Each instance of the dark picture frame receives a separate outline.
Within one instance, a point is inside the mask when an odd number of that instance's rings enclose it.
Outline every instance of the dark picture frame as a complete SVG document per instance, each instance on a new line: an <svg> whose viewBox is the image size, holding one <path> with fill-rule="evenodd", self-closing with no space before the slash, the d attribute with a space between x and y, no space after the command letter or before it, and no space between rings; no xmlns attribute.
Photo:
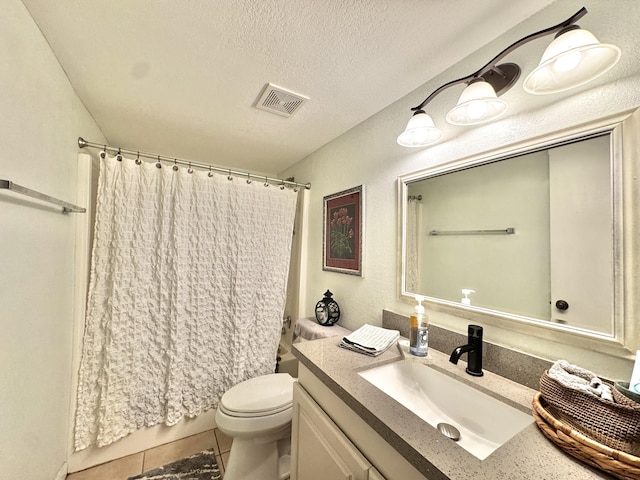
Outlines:
<svg viewBox="0 0 640 480"><path fill-rule="evenodd" d="M364 185L356 187L330 195L324 197L323 232L323 270L354 275L363 276L362 268L363 240L364 196Z"/></svg>

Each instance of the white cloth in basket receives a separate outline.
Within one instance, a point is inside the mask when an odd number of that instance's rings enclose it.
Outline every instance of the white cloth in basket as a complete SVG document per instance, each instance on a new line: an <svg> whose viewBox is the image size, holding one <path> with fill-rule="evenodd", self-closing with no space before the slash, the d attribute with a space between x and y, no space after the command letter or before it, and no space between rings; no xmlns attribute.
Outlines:
<svg viewBox="0 0 640 480"><path fill-rule="evenodd" d="M553 378L566 387L582 391L600 397L605 400L614 401L610 387L602 382L594 373L581 367L571 364L565 360L557 360L548 371L549 377Z"/></svg>

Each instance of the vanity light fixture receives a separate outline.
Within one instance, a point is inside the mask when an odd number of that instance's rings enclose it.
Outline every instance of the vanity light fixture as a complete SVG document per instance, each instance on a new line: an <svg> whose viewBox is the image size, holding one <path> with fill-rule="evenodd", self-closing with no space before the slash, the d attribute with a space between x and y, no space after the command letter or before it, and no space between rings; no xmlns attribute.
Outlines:
<svg viewBox="0 0 640 480"><path fill-rule="evenodd" d="M621 49L614 45L600 43L592 33L575 25L572 25L561 30L553 41L546 49L539 64L526 78L523 85L525 91L532 94L549 94L564 91L584 84L606 72L617 63L621 55Z"/></svg>
<svg viewBox="0 0 640 480"><path fill-rule="evenodd" d="M481 78L477 78L472 80L462 93L457 104L446 116L447 122L454 125L468 125L484 123L497 118L503 115L507 111L508 105L504 100L498 98L493 86L488 82Z"/></svg>
<svg viewBox="0 0 640 480"><path fill-rule="evenodd" d="M520 67L513 63L498 63L507 55L521 46L531 41L550 34L557 35L545 51L539 65L526 78L523 85L525 91L532 94L549 94L563 91L582 85L606 72L617 63L621 55L620 49L614 45L600 43L594 35L574 23L588 13L584 6L571 17L556 25L539 31L522 38L509 46L474 73L447 83L436 89L419 105L410 109L415 113L397 140L398 144L405 147L424 147L438 142L442 137L442 133L435 125L431 117L425 112L424 107L438 94L449 87L463 83L467 84L456 105L446 116L447 122L454 125L471 125L484 123L498 118L507 111L508 104L498 97L508 91L517 81L521 73Z"/></svg>
<svg viewBox="0 0 640 480"><path fill-rule="evenodd" d="M398 143L403 146L410 147L419 147L429 145L435 143L441 139L442 133L435 125L431 117L421 109L417 109L409 121L405 130L398 138Z"/></svg>

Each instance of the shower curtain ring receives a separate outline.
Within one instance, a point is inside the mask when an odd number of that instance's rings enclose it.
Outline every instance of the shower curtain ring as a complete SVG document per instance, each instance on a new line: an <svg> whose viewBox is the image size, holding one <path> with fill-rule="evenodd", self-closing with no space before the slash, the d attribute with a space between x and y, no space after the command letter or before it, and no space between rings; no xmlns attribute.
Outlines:
<svg viewBox="0 0 640 480"><path fill-rule="evenodd" d="M283 190L285 189L285 185L283 180L280 184L280 189Z"/></svg>
<svg viewBox="0 0 640 480"><path fill-rule="evenodd" d="M121 154L121 148L118 148L118 151L116 156L116 160L121 162L123 158Z"/></svg>
<svg viewBox="0 0 640 480"><path fill-rule="evenodd" d="M193 172L193 170L191 166L191 162L189 162L189 164L187 172L190 174L194 173Z"/></svg>
<svg viewBox="0 0 640 480"><path fill-rule="evenodd" d="M139 151L138 150L135 162L138 166L139 165L141 164L140 155Z"/></svg>
<svg viewBox="0 0 640 480"><path fill-rule="evenodd" d="M247 184L251 184L252 182L250 178L250 174L248 173L247 172L247 177L246 182Z"/></svg>
<svg viewBox="0 0 640 480"><path fill-rule="evenodd" d="M231 175L231 170L228 171L228 175L227 179L230 181L234 180L233 179L233 177Z"/></svg>
<svg viewBox="0 0 640 480"><path fill-rule="evenodd" d="M174 171L178 171L179 167L178 169L177 163L177 159L174 158L174 166L172 167Z"/></svg>
<svg viewBox="0 0 640 480"><path fill-rule="evenodd" d="M160 162L160 156L158 156L157 159L156 167L159 169L163 167L162 166Z"/></svg>
<svg viewBox="0 0 640 480"><path fill-rule="evenodd" d="M209 170L208 176L210 177L213 177L213 173L210 165Z"/></svg>
<svg viewBox="0 0 640 480"><path fill-rule="evenodd" d="M264 185L265 187L269 187L268 179L265 175L265 181Z"/></svg>
<svg viewBox="0 0 640 480"><path fill-rule="evenodd" d="M103 149L99 154L100 158L105 159L106 157L106 144L105 146L104 144Z"/></svg>

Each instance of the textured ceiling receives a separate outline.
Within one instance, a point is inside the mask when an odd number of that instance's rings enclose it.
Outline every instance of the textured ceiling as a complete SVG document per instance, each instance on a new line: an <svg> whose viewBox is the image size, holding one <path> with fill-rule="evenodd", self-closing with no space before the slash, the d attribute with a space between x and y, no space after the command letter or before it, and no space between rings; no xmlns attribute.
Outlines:
<svg viewBox="0 0 640 480"><path fill-rule="evenodd" d="M400 98L553 1L549 0L322 0L23 0L68 76L71 83L112 146L275 175ZM254 108L255 102L268 81L311 98L293 117L285 118ZM398 119L400 132L406 119Z"/></svg>

